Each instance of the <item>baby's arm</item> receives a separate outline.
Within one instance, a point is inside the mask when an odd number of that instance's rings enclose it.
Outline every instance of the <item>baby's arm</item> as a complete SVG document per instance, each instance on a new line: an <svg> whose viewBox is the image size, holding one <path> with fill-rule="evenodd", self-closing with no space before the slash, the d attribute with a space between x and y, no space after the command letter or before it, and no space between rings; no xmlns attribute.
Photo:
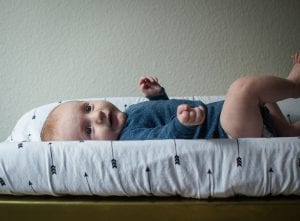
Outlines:
<svg viewBox="0 0 300 221"><path fill-rule="evenodd" d="M140 78L139 82L139 86L141 91L144 95L144 96L150 100L168 100L168 97L163 87L158 83L158 79L155 77L148 76L144 76Z"/></svg>
<svg viewBox="0 0 300 221"><path fill-rule="evenodd" d="M186 126L194 126L203 124L203 123L205 119L205 110L202 106L196 107L194 107L194 108L186 104L182 104L177 107L177 117L180 123L181 123Z"/></svg>

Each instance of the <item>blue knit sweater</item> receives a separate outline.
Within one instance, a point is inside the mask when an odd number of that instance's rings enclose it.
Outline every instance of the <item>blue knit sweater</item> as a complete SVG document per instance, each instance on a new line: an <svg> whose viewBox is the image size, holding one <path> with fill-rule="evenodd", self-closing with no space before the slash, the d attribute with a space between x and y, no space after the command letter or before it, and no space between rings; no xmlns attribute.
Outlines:
<svg viewBox="0 0 300 221"><path fill-rule="evenodd" d="M227 136L220 124L219 118L223 104L223 101L211 103L206 105L202 101L180 100L158 100L155 98L152 100L132 105L125 111L127 118L125 125L119 136L119 140L141 140L164 139L184 139L227 138ZM201 105L205 108L206 114L206 118L204 122L201 126L185 126L178 121L177 114L177 106L181 104L187 104L193 107ZM162 98L167 98L167 96L162 96Z"/></svg>

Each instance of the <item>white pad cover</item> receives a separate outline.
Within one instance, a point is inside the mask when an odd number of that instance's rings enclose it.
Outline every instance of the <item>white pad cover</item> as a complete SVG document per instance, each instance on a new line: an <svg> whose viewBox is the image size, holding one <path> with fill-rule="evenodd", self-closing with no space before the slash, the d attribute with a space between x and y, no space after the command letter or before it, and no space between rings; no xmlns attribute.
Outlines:
<svg viewBox="0 0 300 221"><path fill-rule="evenodd" d="M300 138L261 138L259 139L244 139L182 140L140 141L116 141L54 142L50 143L42 142L27 142L21 143L9 142L0 144L0 194L48 194L53 195L72 194L77 195L124 196L136 196L145 195L164 196L179 195L185 197L199 198L220 197L229 197L238 194L249 196L255 196L300 194Z"/></svg>

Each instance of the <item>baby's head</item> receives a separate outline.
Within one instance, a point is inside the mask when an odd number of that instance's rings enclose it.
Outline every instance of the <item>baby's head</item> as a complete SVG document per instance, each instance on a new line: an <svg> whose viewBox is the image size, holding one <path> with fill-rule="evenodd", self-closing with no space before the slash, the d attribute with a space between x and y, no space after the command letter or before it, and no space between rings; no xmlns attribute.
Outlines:
<svg viewBox="0 0 300 221"><path fill-rule="evenodd" d="M48 141L85 140L116 140L124 126L126 119L126 115L110 102L99 100L91 101L70 101L59 105L49 114L43 126L41 134L41 141Z"/></svg>

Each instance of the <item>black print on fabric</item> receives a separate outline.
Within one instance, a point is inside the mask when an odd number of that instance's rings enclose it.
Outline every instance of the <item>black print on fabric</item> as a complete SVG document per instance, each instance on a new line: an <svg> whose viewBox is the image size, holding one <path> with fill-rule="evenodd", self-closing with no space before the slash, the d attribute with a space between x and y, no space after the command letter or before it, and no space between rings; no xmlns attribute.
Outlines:
<svg viewBox="0 0 300 221"><path fill-rule="evenodd" d="M6 184L3 178L1 176L0 179L0 184L1 186L5 186Z"/></svg>
<svg viewBox="0 0 300 221"><path fill-rule="evenodd" d="M51 142L47 145L49 145L50 153L51 162L50 171L51 175L57 174L56 173L56 166L54 164L53 156L52 143Z"/></svg>
<svg viewBox="0 0 300 221"><path fill-rule="evenodd" d="M85 172L84 176L88 187L90 193L93 194L91 190L90 184L88 178L88 174Z"/></svg>
<svg viewBox="0 0 300 221"><path fill-rule="evenodd" d="M31 133L30 133L26 136L28 137L28 141L31 141Z"/></svg>
<svg viewBox="0 0 300 221"><path fill-rule="evenodd" d="M31 181L29 180L28 184L33 192L36 193L36 192Z"/></svg>
<svg viewBox="0 0 300 221"><path fill-rule="evenodd" d="M152 196L153 194L151 182L151 177L150 173L151 173L150 169L147 165L145 172L146 170L147 176L147 177L149 188L149 192Z"/></svg>
<svg viewBox="0 0 300 221"><path fill-rule="evenodd" d="M298 157L297 162L298 167L300 167L300 157L299 159Z"/></svg>
<svg viewBox="0 0 300 221"><path fill-rule="evenodd" d="M33 116L32 115L32 120L36 119L36 111L35 109Z"/></svg>
<svg viewBox="0 0 300 221"><path fill-rule="evenodd" d="M271 166L269 170L268 169L269 181L269 196L272 196L272 180L274 171L273 170Z"/></svg>
<svg viewBox="0 0 300 221"><path fill-rule="evenodd" d="M174 139L174 147L175 155L174 159L175 161L175 165L180 165L180 158L177 153L177 149L176 142Z"/></svg>
<svg viewBox="0 0 300 221"><path fill-rule="evenodd" d="M207 174L208 174L209 182L209 194L208 198L211 199L213 195L212 192L213 184L212 173L211 169L208 169Z"/></svg>
<svg viewBox="0 0 300 221"><path fill-rule="evenodd" d="M112 158L111 162L113 170L115 168L117 168L117 161L114 157L114 151L112 141L111 142L111 146L112 154Z"/></svg>
<svg viewBox="0 0 300 221"><path fill-rule="evenodd" d="M23 148L23 143L19 143L18 145L18 149Z"/></svg>
<svg viewBox="0 0 300 221"><path fill-rule="evenodd" d="M237 144L237 148L238 156L236 159L237 168L238 167L242 167L242 158L240 157L240 153L239 149L240 149L239 141L240 140L236 139Z"/></svg>

